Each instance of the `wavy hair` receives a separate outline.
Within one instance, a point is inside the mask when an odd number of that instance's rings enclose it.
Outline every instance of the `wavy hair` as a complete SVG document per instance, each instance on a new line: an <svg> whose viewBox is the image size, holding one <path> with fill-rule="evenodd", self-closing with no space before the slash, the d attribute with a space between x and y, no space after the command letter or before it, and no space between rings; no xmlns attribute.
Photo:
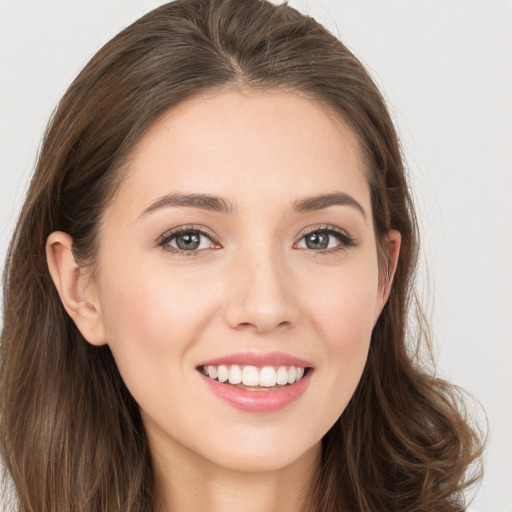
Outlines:
<svg viewBox="0 0 512 512"><path fill-rule="evenodd" d="M149 13L118 34L93 57L65 93L48 126L32 181L8 252L3 282L4 324L1 336L0 419L0 452L15 493L18 512L151 512L155 506L154 472L145 431L137 405L124 384L108 346L94 347L87 343L64 310L50 276L45 257L45 243L49 234L57 229L72 235L77 261L93 262L97 253L97 230L104 210L122 180L124 165L139 138L164 112L188 98L211 89L228 87L294 91L323 104L354 131L362 148L371 195L375 234L381 255L386 233L392 228L402 233L401 251L390 297L373 331L368 360L357 389L345 411L322 440L322 464L309 498L318 512L350 510L363 512L464 511L464 489L479 476L470 470L479 459L483 444L464 413L463 396L457 388L433 376L417 356L417 340L408 334L408 318L415 307L414 280L418 249L417 225L397 135L380 92L358 59L335 37L313 19L286 5L275 5L265 0L176 0ZM420 328L422 343L429 344L427 328Z"/></svg>

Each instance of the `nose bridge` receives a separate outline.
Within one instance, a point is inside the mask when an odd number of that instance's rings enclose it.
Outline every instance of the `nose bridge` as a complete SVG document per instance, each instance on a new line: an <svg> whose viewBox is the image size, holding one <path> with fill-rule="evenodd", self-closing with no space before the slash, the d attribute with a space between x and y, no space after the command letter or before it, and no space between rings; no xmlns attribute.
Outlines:
<svg viewBox="0 0 512 512"><path fill-rule="evenodd" d="M295 304L289 267L282 250L278 244L265 242L253 244L244 251L240 251L236 256L233 271L231 278L232 282L226 309L226 320L231 327L248 329L260 332L268 332L278 328L289 327L296 322Z"/></svg>

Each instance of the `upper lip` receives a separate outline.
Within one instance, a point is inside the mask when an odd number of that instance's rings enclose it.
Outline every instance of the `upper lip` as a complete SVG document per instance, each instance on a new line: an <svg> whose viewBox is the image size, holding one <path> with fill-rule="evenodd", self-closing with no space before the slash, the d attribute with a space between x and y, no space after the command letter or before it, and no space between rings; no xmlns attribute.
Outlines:
<svg viewBox="0 0 512 512"><path fill-rule="evenodd" d="M281 352L268 352L264 353L258 352L244 352L242 353L235 353L218 357L199 363L197 367L206 366L233 365L265 367L266 366L280 366L313 367L312 363L306 360Z"/></svg>

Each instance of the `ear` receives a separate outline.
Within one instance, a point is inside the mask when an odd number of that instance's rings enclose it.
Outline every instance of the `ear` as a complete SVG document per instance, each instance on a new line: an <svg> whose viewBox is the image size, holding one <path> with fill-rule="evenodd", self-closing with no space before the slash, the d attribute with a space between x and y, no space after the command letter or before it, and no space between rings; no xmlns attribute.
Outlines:
<svg viewBox="0 0 512 512"><path fill-rule="evenodd" d="M383 243L384 260L385 266L380 271L378 293L378 295L375 312L375 321L376 323L389 297L390 292L393 280L397 267L401 243L401 233L395 230L390 230L387 235Z"/></svg>
<svg viewBox="0 0 512 512"><path fill-rule="evenodd" d="M73 254L72 246L72 238L64 232L54 232L47 238L46 251L47 261L50 273L64 307L86 340L90 343L97 346L106 344L106 337L99 303L95 287L91 282L89 274L85 268L78 265Z"/></svg>

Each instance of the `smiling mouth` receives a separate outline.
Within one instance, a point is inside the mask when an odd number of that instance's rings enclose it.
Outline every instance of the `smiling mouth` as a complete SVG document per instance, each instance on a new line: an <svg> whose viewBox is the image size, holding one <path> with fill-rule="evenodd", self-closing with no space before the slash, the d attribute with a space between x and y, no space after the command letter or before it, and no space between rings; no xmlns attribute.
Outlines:
<svg viewBox="0 0 512 512"><path fill-rule="evenodd" d="M249 365L206 365L197 367L203 375L217 382L250 391L269 391L282 389L290 386L301 380L307 373L311 371L311 367L289 366L266 366L260 367Z"/></svg>

